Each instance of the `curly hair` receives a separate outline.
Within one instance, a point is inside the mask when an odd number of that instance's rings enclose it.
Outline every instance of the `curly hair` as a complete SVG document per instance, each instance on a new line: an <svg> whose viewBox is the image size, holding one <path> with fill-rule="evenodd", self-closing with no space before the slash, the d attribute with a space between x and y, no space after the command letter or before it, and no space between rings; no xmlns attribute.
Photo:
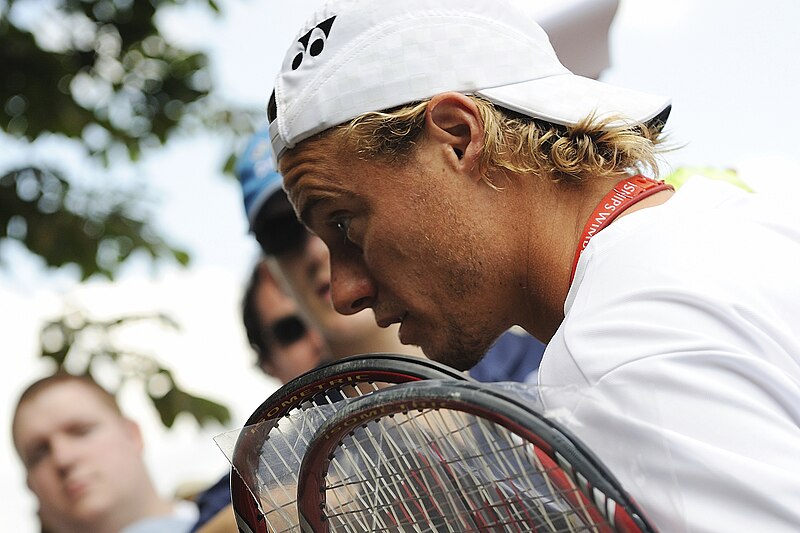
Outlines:
<svg viewBox="0 0 800 533"><path fill-rule="evenodd" d="M658 174L657 156L665 137L661 132L662 122L657 119L648 124L632 123L619 116L590 116L575 126L567 127L532 118L499 107L480 97L469 95L478 108L484 124L484 148L479 169L485 177L492 170L503 170L515 173L545 174L556 182L579 183L595 177L612 177L640 173ZM400 162L409 157L423 132L428 100L405 105L381 112L367 113L333 129L332 133L365 159L381 159L391 163Z"/></svg>

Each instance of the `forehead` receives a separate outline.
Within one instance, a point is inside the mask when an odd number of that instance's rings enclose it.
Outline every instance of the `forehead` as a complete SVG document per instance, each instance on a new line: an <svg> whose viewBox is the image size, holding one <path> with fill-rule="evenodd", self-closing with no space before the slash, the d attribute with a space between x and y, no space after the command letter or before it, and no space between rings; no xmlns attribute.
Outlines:
<svg viewBox="0 0 800 533"><path fill-rule="evenodd" d="M330 134L323 134L308 139L300 143L294 148L285 152L279 160L279 169L284 178L284 187L287 191L296 187L299 181L304 180L310 175L323 176L335 176L341 165L340 161L346 157L340 144L335 141L335 136Z"/></svg>
<svg viewBox="0 0 800 533"><path fill-rule="evenodd" d="M39 435L46 435L74 421L104 418L111 418L117 416L116 412L98 392L78 382L65 382L51 385L28 398L19 406L14 425L14 433L17 440Z"/></svg>
<svg viewBox="0 0 800 533"><path fill-rule="evenodd" d="M258 307L262 323L267 324L296 312L296 305L293 299L286 295L273 279L263 280L258 287L256 295L256 303Z"/></svg>
<svg viewBox="0 0 800 533"><path fill-rule="evenodd" d="M303 141L280 158L279 167L284 179L284 187L291 202L300 217L307 222L308 209L320 201L368 195L373 187L367 186L375 183L374 177L383 164L380 160L362 158L334 134L326 134Z"/></svg>

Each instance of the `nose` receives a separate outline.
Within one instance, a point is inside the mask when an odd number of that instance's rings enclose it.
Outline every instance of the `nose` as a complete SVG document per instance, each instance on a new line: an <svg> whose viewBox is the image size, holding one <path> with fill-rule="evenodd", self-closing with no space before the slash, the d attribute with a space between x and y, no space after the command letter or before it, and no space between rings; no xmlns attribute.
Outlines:
<svg viewBox="0 0 800 533"><path fill-rule="evenodd" d="M333 254L330 259L331 277L331 294L334 307L341 314L348 315L357 313L367 308L373 307L377 292L376 285L361 257L338 258Z"/></svg>
<svg viewBox="0 0 800 533"><path fill-rule="evenodd" d="M68 472L77 459L78 451L75 442L67 437L55 436L50 443L50 453L54 464L61 474L64 475Z"/></svg>

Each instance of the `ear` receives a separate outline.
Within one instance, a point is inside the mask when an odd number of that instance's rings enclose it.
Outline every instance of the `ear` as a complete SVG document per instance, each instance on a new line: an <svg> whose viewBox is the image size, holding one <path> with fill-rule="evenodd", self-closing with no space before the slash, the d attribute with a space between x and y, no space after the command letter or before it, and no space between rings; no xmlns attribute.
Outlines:
<svg viewBox="0 0 800 533"><path fill-rule="evenodd" d="M481 179L477 172L483 147L484 128L482 119L479 111L473 100L463 94L455 92L440 93L431 99L426 109L426 129L430 138L443 144L449 152L448 159L455 165Z"/></svg>

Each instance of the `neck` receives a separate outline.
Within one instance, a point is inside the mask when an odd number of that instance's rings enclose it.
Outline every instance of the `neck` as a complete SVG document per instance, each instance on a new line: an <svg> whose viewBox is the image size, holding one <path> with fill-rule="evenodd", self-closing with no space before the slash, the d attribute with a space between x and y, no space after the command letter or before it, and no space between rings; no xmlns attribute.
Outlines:
<svg viewBox="0 0 800 533"><path fill-rule="evenodd" d="M595 178L584 184L577 185L548 182L529 195L531 199L527 212L532 213L527 245L526 301L521 309L526 309L526 315L520 323L525 329L544 342L548 342L564 319L563 308L571 282L572 267L576 256L576 251L583 239L585 227L598 205L622 178L610 179ZM617 219L639 210L664 203L671 195L672 191L662 191L651 195L624 209L615 215Z"/></svg>
<svg viewBox="0 0 800 533"><path fill-rule="evenodd" d="M75 533L82 533L89 531L96 533L119 533L122 529L142 520L170 514L174 509L173 503L166 501L158 495L154 487L150 486L140 494L115 509L102 519L91 524L83 524L71 531ZM58 531L57 527L54 531Z"/></svg>

